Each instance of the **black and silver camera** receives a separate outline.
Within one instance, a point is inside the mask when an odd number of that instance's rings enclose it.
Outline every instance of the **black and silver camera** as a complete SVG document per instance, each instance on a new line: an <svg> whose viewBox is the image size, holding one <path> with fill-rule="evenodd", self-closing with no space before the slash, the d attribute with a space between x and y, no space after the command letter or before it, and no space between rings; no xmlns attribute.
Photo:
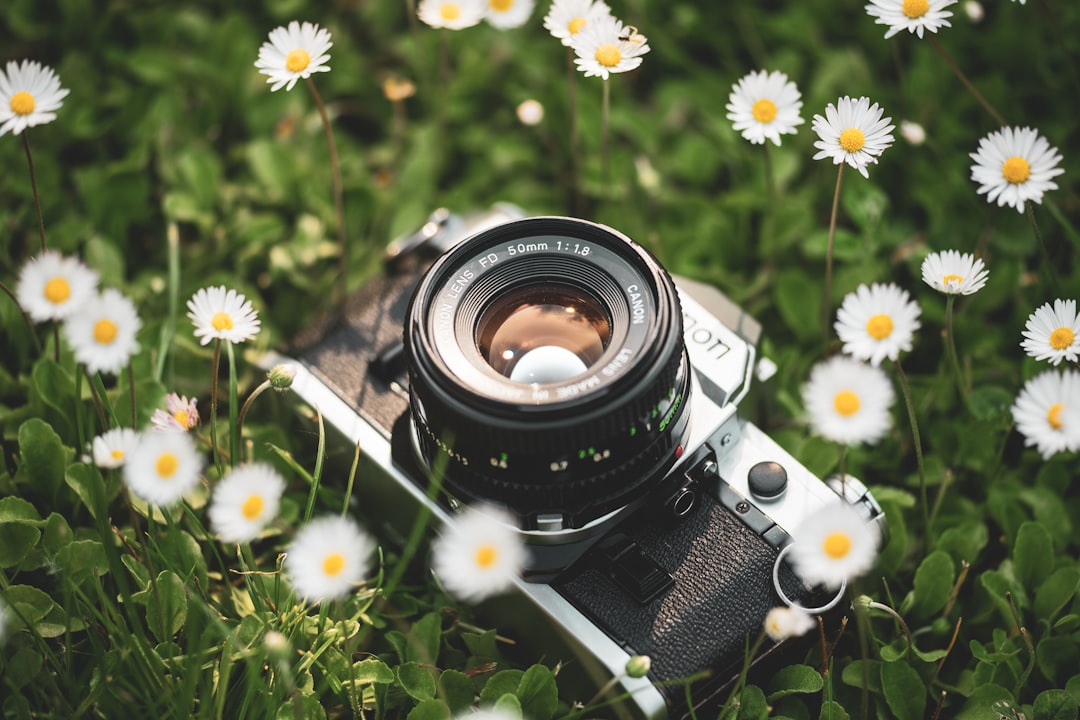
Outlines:
<svg viewBox="0 0 1080 720"><path fill-rule="evenodd" d="M571 641L586 666L617 677L633 654L651 656L650 677L621 680L634 715L677 718L687 711L686 695L678 680L708 668L711 678L692 688L692 705L708 704L741 668L747 637L756 638L768 610L786 601L821 607L824 603L778 558L804 519L840 495L882 524L881 510L859 482L825 484L737 412L756 371L758 324L715 290L670 276L649 253L626 236L606 226L564 217L523 217L515 207L502 206L465 218L439 210L419 232L392 244L385 272L347 302L338 320L310 329L293 347L300 368L292 387L362 452L365 461L363 504L407 521L422 503L443 523L462 505L485 501L510 511L530 549L530 561L518 586L526 604ZM441 493L429 491L433 474L441 480Z"/></svg>

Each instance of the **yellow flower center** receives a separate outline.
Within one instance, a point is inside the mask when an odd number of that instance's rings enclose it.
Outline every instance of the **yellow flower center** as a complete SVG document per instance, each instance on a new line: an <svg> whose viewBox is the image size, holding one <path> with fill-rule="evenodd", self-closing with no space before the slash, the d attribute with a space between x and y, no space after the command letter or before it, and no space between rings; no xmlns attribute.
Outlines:
<svg viewBox="0 0 1080 720"><path fill-rule="evenodd" d="M36 105L34 97L28 92L24 91L18 91L10 98L10 108L16 114L22 116L28 115L34 111Z"/></svg>
<svg viewBox="0 0 1080 720"><path fill-rule="evenodd" d="M882 340L890 336L893 330L894 326L893 322L889 316L885 314L878 314L871 317L866 324L867 333L875 340Z"/></svg>
<svg viewBox="0 0 1080 720"><path fill-rule="evenodd" d="M176 455L167 452L160 455L156 463L156 471L159 477L163 479L169 479L175 474L179 466L179 461Z"/></svg>
<svg viewBox="0 0 1080 720"><path fill-rule="evenodd" d="M1075 335L1072 329L1067 327L1059 327L1050 334L1049 341L1052 348L1056 350L1062 350L1072 345L1075 339Z"/></svg>
<svg viewBox="0 0 1080 720"><path fill-rule="evenodd" d="M1015 184L1019 184L1024 182L1030 177L1030 164L1023 158L1018 156L1014 156L1007 159L1002 166L1002 174L1004 179L1010 183Z"/></svg>
<svg viewBox="0 0 1080 720"><path fill-rule="evenodd" d="M929 5L928 0L904 0L902 8L903 14L910 19L915 19L923 16L929 9Z"/></svg>
<svg viewBox="0 0 1080 720"><path fill-rule="evenodd" d="M264 500L260 495L254 494L246 499L241 508L242 515L248 520L255 520L262 514L264 506Z"/></svg>
<svg viewBox="0 0 1080 720"><path fill-rule="evenodd" d="M339 553L331 553L326 556L323 562L323 572L327 575L332 577L338 575L344 570L345 564L345 559L343 555Z"/></svg>
<svg viewBox="0 0 1080 720"><path fill-rule="evenodd" d="M568 30L571 35L577 34L586 24L587 20L583 17L576 17L570 21L567 27Z"/></svg>
<svg viewBox="0 0 1080 720"><path fill-rule="evenodd" d="M863 148L865 141L865 134L858 128L852 127L841 132L839 139L839 143L842 149L849 153L857 152Z"/></svg>
<svg viewBox="0 0 1080 720"><path fill-rule="evenodd" d="M113 449L110 454L113 460L119 461L124 459L125 455L124 451L120 449Z"/></svg>
<svg viewBox="0 0 1080 720"><path fill-rule="evenodd" d="M188 429L190 421L190 416L186 410L181 409L177 411L173 414L173 417L183 428Z"/></svg>
<svg viewBox="0 0 1080 720"><path fill-rule="evenodd" d="M49 280L46 284L44 290L44 295L47 300L54 304L59 304L65 301L70 297L71 291L70 285L64 277L56 276Z"/></svg>
<svg viewBox="0 0 1080 720"><path fill-rule="evenodd" d="M106 319L101 319L95 323L93 331L94 340L100 344L110 344L116 339L118 332L118 328L116 324L110 320Z"/></svg>
<svg viewBox="0 0 1080 720"><path fill-rule="evenodd" d="M857 413L860 407L860 401L858 395L852 391L848 390L842 390L835 395L834 400L834 409L841 415L845 417L849 417Z"/></svg>
<svg viewBox="0 0 1080 720"><path fill-rule="evenodd" d="M491 545L483 545L476 550L475 561L478 566L483 569L489 569L494 565L497 559L498 555L496 548Z"/></svg>
<svg viewBox="0 0 1080 720"><path fill-rule="evenodd" d="M621 53L617 45L610 43L603 43L597 49L595 53L596 60L604 67L615 67L621 60Z"/></svg>
<svg viewBox="0 0 1080 720"><path fill-rule="evenodd" d="M211 324L216 331L231 330L234 326L233 321L230 315L224 311L220 311L215 313L211 320Z"/></svg>
<svg viewBox="0 0 1080 720"><path fill-rule="evenodd" d="M290 52L287 56L285 62L285 66L288 71L294 73L298 73L303 71L310 65L310 55L305 49L297 49Z"/></svg>
<svg viewBox="0 0 1080 720"><path fill-rule="evenodd" d="M834 532L825 537L822 549L827 556L834 560L838 560L842 559L848 555L852 546L852 541L848 534L841 532Z"/></svg>
<svg viewBox="0 0 1080 720"><path fill-rule="evenodd" d="M952 282L958 283L958 285L962 283L964 278L961 276L954 274L950 274L944 276L942 281L943 285L948 285Z"/></svg>
<svg viewBox="0 0 1080 720"><path fill-rule="evenodd" d="M442 19L446 21L452 21L456 20L460 17L461 11L459 4L448 2L441 4L439 12Z"/></svg>
<svg viewBox="0 0 1080 720"><path fill-rule="evenodd" d="M489 4L492 10L496 12L506 12L510 10L514 4L514 0L489 0Z"/></svg>
<svg viewBox="0 0 1080 720"><path fill-rule="evenodd" d="M759 99L752 105L752 114L755 120L761 123L766 124L771 123L775 118L777 114L777 107L774 102L768 99Z"/></svg>
<svg viewBox="0 0 1080 720"><path fill-rule="evenodd" d="M1064 407L1062 403L1055 403L1048 409L1047 416L1047 421L1054 430L1062 430L1063 424L1061 417Z"/></svg>

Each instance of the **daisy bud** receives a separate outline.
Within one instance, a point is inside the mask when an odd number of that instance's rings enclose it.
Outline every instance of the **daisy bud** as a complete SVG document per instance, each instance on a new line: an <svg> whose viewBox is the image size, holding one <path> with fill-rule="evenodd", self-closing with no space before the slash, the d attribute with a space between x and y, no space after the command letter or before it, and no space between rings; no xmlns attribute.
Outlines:
<svg viewBox="0 0 1080 720"><path fill-rule="evenodd" d="M778 642L803 635L811 630L815 624L810 615L803 610L795 607L777 607L771 609L765 618L764 627L766 632L773 641Z"/></svg>
<svg viewBox="0 0 1080 720"><path fill-rule="evenodd" d="M271 386L275 390L283 392L291 388L296 374L296 367L290 364L284 363L275 366L271 369L267 376Z"/></svg>
<svg viewBox="0 0 1080 720"><path fill-rule="evenodd" d="M903 120L900 124L900 135L910 144L914 146L922 145L926 139L926 134L924 128L919 124L913 121Z"/></svg>
<svg viewBox="0 0 1080 720"><path fill-rule="evenodd" d="M544 109L541 103L534 99L528 99L517 105L517 116L521 123L528 126L533 126L537 125L543 120L544 114Z"/></svg>
<svg viewBox="0 0 1080 720"><path fill-rule="evenodd" d="M263 642L264 648L270 656L277 658L283 658L288 655L291 649L291 644L287 638L281 633L274 630L270 630L264 635Z"/></svg>
<svg viewBox="0 0 1080 720"><path fill-rule="evenodd" d="M979 22L984 18L985 12L982 5L974 0L970 0L964 3L963 10L971 22Z"/></svg>
<svg viewBox="0 0 1080 720"><path fill-rule="evenodd" d="M648 674L651 668L651 657L644 655L637 655L630 658L626 665L625 670L628 677L635 678L643 678Z"/></svg>

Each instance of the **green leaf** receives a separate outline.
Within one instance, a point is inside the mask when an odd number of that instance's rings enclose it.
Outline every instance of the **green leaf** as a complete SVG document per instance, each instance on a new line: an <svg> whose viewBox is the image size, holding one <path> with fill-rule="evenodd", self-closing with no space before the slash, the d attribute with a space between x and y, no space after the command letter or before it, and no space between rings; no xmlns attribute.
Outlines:
<svg viewBox="0 0 1080 720"><path fill-rule="evenodd" d="M1062 682L1080 667L1080 649L1073 638L1065 636L1043 638L1036 646L1036 659L1038 667L1045 676L1053 682Z"/></svg>
<svg viewBox="0 0 1080 720"><path fill-rule="evenodd" d="M408 635L408 644L406 650L406 660L413 662L432 665L437 664L441 639L441 619L438 613L428 613L414 623L411 631Z"/></svg>
<svg viewBox="0 0 1080 720"><path fill-rule="evenodd" d="M1044 691L1037 696L1033 705L1033 720L1075 720L1080 712L1080 703L1066 690L1053 689Z"/></svg>
<svg viewBox="0 0 1080 720"><path fill-rule="evenodd" d="M67 468L64 479L67 484L79 497L92 516L96 518L98 509L105 507L105 488L104 481L98 468L88 464L76 463Z"/></svg>
<svg viewBox="0 0 1080 720"><path fill-rule="evenodd" d="M33 504L21 498L14 496L0 498L0 524L7 523L15 523L31 525L40 527L46 524L41 518Z"/></svg>
<svg viewBox="0 0 1080 720"><path fill-rule="evenodd" d="M978 687L969 695L961 710L956 716L956 720L975 720L997 719L1001 716L994 711L994 706L1002 701L1011 703L1015 701L1010 692L1001 686L989 683Z"/></svg>
<svg viewBox="0 0 1080 720"><path fill-rule="evenodd" d="M452 669L442 671L438 681L438 689L439 697L446 701L452 713L456 715L471 706L476 695L474 682L470 677L459 671Z"/></svg>
<svg viewBox="0 0 1080 720"><path fill-rule="evenodd" d="M51 412L44 413L50 423L56 423L56 428L66 437L71 437L73 424L71 419L73 414L75 389L73 380L67 371L50 358L44 357L35 364L32 372L33 386L38 398Z"/></svg>
<svg viewBox="0 0 1080 720"><path fill-rule="evenodd" d="M808 276L797 270L787 270L778 274L775 289L777 308L787 327L802 339L820 335L821 313L821 291L818 285L810 280Z"/></svg>
<svg viewBox="0 0 1080 720"><path fill-rule="evenodd" d="M997 386L985 385L973 390L970 395L970 405L972 413L978 420L988 420L1007 413L1014 399L1013 393Z"/></svg>
<svg viewBox="0 0 1080 720"><path fill-rule="evenodd" d="M819 714L819 720L850 720L850 717L844 708L834 700L830 700L823 703Z"/></svg>
<svg viewBox="0 0 1080 720"><path fill-rule="evenodd" d="M1033 590L1041 584L1052 572L1055 560L1053 541L1049 531L1039 522L1025 522L1019 527L1013 549L1013 556L1018 578L1025 588Z"/></svg>
<svg viewBox="0 0 1080 720"><path fill-rule="evenodd" d="M422 700L407 714L407 720L451 720L452 716L450 709L445 702L436 699Z"/></svg>
<svg viewBox="0 0 1080 720"><path fill-rule="evenodd" d="M50 514L45 523L45 527L42 542L42 546L45 551L53 556L59 549L72 542L74 535L66 519L58 513L55 512Z"/></svg>
<svg viewBox="0 0 1080 720"><path fill-rule="evenodd" d="M18 432L18 441L22 462L20 472L25 474L27 480L32 486L46 490L50 495L54 494L64 481L64 470L67 454L60 437L50 425L37 418L31 418L21 425Z"/></svg>
<svg viewBox="0 0 1080 720"><path fill-rule="evenodd" d="M769 711L768 704L762 690L758 687L754 685L746 685L740 694L739 720L764 720L768 717Z"/></svg>
<svg viewBox="0 0 1080 720"><path fill-rule="evenodd" d="M985 523L978 521L968 521L947 529L937 538L935 549L950 553L957 560L963 560L970 564L974 563L979 553L987 544L989 540L989 534Z"/></svg>
<svg viewBox="0 0 1080 720"><path fill-rule="evenodd" d="M877 660L856 660L844 666L842 671L841 679L844 684L860 689L865 688L874 693L882 692L880 667L883 663Z"/></svg>
<svg viewBox="0 0 1080 720"><path fill-rule="evenodd" d="M57 566L68 578L72 583L77 585L90 577L100 577L109 571L108 561L104 547L101 542L94 540L78 540L70 543L61 548L55 555L54 560Z"/></svg>
<svg viewBox="0 0 1080 720"><path fill-rule="evenodd" d="M882 686L886 702L895 717L899 720L921 720L924 716L926 700L926 686L917 672L906 661L883 663L880 669Z"/></svg>
<svg viewBox="0 0 1080 720"><path fill-rule="evenodd" d="M9 608L7 615L14 627L24 627L23 623L35 624L42 619L51 611L55 604L51 597L41 590L35 587L27 585L12 585L4 590L2 596Z"/></svg>
<svg viewBox="0 0 1080 720"><path fill-rule="evenodd" d="M543 665L535 664L527 669L521 679L515 693L520 701L522 713L531 720L549 720L554 714L558 706L558 691L554 674L550 669Z"/></svg>
<svg viewBox="0 0 1080 720"><path fill-rule="evenodd" d="M275 720L326 720L327 715L318 697L301 693L296 693L288 700L279 706L275 716Z"/></svg>
<svg viewBox="0 0 1080 720"><path fill-rule="evenodd" d="M490 707L505 693L515 693L525 672L515 669L500 671L489 677L481 691L479 702L481 706Z"/></svg>
<svg viewBox="0 0 1080 720"><path fill-rule="evenodd" d="M792 694L815 693L823 689L823 679L820 673L815 669L805 665L792 665L780 669L773 677L769 684L771 690L767 700L772 703L781 698Z"/></svg>
<svg viewBox="0 0 1080 720"><path fill-rule="evenodd" d="M1059 568L1052 573L1036 590L1034 602L1034 611L1037 617L1051 621L1070 601L1080 587L1080 569L1072 565Z"/></svg>
<svg viewBox="0 0 1080 720"><path fill-rule="evenodd" d="M376 658L367 658L353 664L353 675L357 684L364 684L375 683L384 684L393 683L395 679L394 671L384 662Z"/></svg>
<svg viewBox="0 0 1080 720"><path fill-rule="evenodd" d="M942 609L948 601L955 579L954 562L948 554L942 551L933 551L919 564L914 577L910 612L920 618L925 618Z"/></svg>
<svg viewBox="0 0 1080 720"><path fill-rule="evenodd" d="M186 592L182 579L174 572L166 569L158 575L156 581L156 591L151 586L150 595L146 601L146 613L147 625L160 642L171 639L186 622L188 605Z"/></svg>
<svg viewBox="0 0 1080 720"><path fill-rule="evenodd" d="M26 686L33 682L41 669L43 662L43 654L31 646L23 646L11 655L5 664L4 679L5 684L16 690Z"/></svg>
<svg viewBox="0 0 1080 720"><path fill-rule="evenodd" d="M523 710L518 697L510 693L506 693L499 698L492 707L493 712L500 717L515 718L520 718L524 716Z"/></svg>
<svg viewBox="0 0 1080 720"><path fill-rule="evenodd" d="M471 654L471 664L498 661L499 654L496 643L496 632L492 629L480 634L463 632L460 636Z"/></svg>
<svg viewBox="0 0 1080 720"><path fill-rule="evenodd" d="M25 560L37 543L41 534L40 530L33 526L10 523L0 525L0 569L14 566Z"/></svg>
<svg viewBox="0 0 1080 720"><path fill-rule="evenodd" d="M415 663L409 662L398 666L397 671L398 681L407 694L416 700L420 701L434 699L436 694L436 682L430 670L419 666Z"/></svg>

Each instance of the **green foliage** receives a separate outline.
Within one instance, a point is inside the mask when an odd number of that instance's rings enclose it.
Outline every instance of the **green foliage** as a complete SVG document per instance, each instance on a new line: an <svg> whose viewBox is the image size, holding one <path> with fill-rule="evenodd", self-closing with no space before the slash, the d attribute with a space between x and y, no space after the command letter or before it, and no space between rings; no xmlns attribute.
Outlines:
<svg viewBox="0 0 1080 720"><path fill-rule="evenodd" d="M612 3L615 13L647 34L652 49L638 70L612 76L608 175L601 157L601 83L575 77L577 145L570 141L565 50L541 28L544 0L523 28L436 32L407 17L411 2L314 3L303 0L166 3L9 0L0 19L6 60L36 59L55 68L69 94L53 122L27 130L49 248L80 258L136 304L143 326L136 355L118 377L88 377L52 324L29 325L7 292L0 295L0 624L0 706L5 717L122 717L134 708L150 716L447 720L483 707L530 720L574 720L615 711L583 704L596 690L582 663L558 665L523 642L511 652L500 632L516 618L457 606L429 576L422 544L409 548L376 517L381 563L356 594L322 605L297 602L283 573L281 553L307 510L366 512L367 470L360 470L350 504L343 488L353 449L320 434L314 411L273 392L253 400L236 457L224 457L182 507L157 510L132 497L118 472L93 465L91 441L110 426L146 426L169 392L198 398L203 423L193 431L208 458L212 350L194 339L184 303L199 288L223 283L252 299L263 326L258 338L237 348L236 383L219 378L218 443L228 456L229 418L262 381L259 360L333 309L340 255L326 137L308 88L271 92L252 64L268 31L293 19L316 21L332 31L331 71L312 78L329 111L341 166L350 292L378 272L387 241L418 228L439 205L463 212L508 200L535 214L575 214L611 225L641 242L673 272L718 286L764 325L763 353L777 363L777 375L740 408L818 476L847 471L869 484L887 516L889 533L873 571L851 586L877 605L848 612L845 630L827 626L828 674L816 634L774 674L753 668L729 699L733 717L816 718L879 717L1070 718L1080 699L1080 498L1075 451L1044 458L1014 430L1011 409L1024 382L1048 368L1022 353L1019 334L1033 309L1080 288L1080 176L1072 99L1080 89L1075 41L1080 9L1076 3L987 3L980 23L953 6L952 25L934 37L1009 124L1034 127L1062 152L1064 173L1029 217L988 203L970 179L970 153L997 125L928 41L903 32L887 41L859 3ZM813 364L840 349L821 315L861 283L896 282L920 304L922 326L903 360L920 426L929 498L924 508L908 420L898 402L890 432L876 446L841 448L808 432L800 391ZM845 168L833 241L832 288L826 299L823 275L837 167L815 160L810 118L843 95L872 97L894 121L915 120L928 132L923 145L898 137L865 179ZM222 470L239 459L270 462L288 478L279 521L243 550L215 540L205 507ZM800 86L805 122L779 146L751 146L732 129L725 107L731 84L753 69L782 69ZM0 136L1 283L14 292L22 266L39 251L37 212L21 136ZM960 378L946 359L944 298L920 282L923 257L944 248L977 253L991 270L985 289L956 299L953 323ZM391 104L380 85L390 75L414 81L416 96ZM537 127L519 123L514 108L527 97L542 101L546 117Z"/></svg>

